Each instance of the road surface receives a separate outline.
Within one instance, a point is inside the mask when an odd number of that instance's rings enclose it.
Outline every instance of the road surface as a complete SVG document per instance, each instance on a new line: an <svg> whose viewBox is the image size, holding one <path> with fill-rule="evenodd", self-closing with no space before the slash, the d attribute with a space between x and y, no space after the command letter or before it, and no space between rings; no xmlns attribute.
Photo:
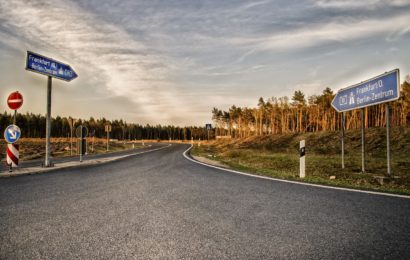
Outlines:
<svg viewBox="0 0 410 260"><path fill-rule="evenodd" d="M140 147L135 149L131 149L113 152L104 153L98 154L91 154L83 155L82 160L85 161L104 158L109 158L119 156L126 155L145 150L149 150L153 148L157 148L168 145L167 143L147 143L144 147ZM23 169L21 168L26 168L40 166L44 164L44 158L39 159L19 161L18 168ZM66 162L79 161L79 155L73 155L75 156L55 157L51 157L51 162L54 164L62 163ZM6 164L4 160L0 165L0 172L8 171L9 167Z"/></svg>
<svg viewBox="0 0 410 260"><path fill-rule="evenodd" d="M260 179L235 174L199 165L184 158L182 154L189 145L173 145L167 148L150 153L133 156L112 163L79 169L69 169L43 174L0 179L0 259L321 259L410 259L410 199L399 198L320 188Z"/></svg>

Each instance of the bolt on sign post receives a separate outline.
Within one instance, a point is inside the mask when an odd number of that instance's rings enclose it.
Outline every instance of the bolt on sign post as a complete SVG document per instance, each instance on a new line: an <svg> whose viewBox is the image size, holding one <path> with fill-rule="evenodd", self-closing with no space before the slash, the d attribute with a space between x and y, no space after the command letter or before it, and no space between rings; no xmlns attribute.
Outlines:
<svg viewBox="0 0 410 260"><path fill-rule="evenodd" d="M46 108L47 112L46 117L46 149L44 167L51 167L52 165L50 158L51 152L51 143L50 139L51 135L51 102L52 82L52 78L55 78L66 81L70 81L74 79L78 76L72 68L68 65L50 58L37 54L33 52L27 51L26 64L26 70L41 74L47 76L47 103Z"/></svg>
<svg viewBox="0 0 410 260"><path fill-rule="evenodd" d="M107 134L107 139L106 150L108 153L109 149L109 134L112 130L112 126L108 124L106 125L105 126L105 131Z"/></svg>
<svg viewBox="0 0 410 260"><path fill-rule="evenodd" d="M390 115L388 102L397 100L400 96L400 92L399 85L400 81L399 76L400 76L399 69L395 69L355 85L339 90L332 101L333 108L338 112L344 112L356 109L361 109L361 117L362 149L362 172L365 172L365 141L364 112L364 108L374 105L385 103L386 111L386 131L387 147L386 151L387 155L387 174L391 176L390 153ZM342 133L342 150L344 150L344 132ZM344 165L344 151L342 152L342 168ZM342 131L344 130L344 115L343 118L343 124Z"/></svg>
<svg viewBox="0 0 410 260"><path fill-rule="evenodd" d="M300 178L305 178L305 140L301 140L300 143L300 147L299 151L300 155L300 174L299 172Z"/></svg>
<svg viewBox="0 0 410 260"><path fill-rule="evenodd" d="M7 101L8 107L12 110L14 110L14 115L13 122L14 126L16 124L16 120L17 110L22 106L23 102L23 96L18 91L14 91L16 92L13 92L8 96Z"/></svg>

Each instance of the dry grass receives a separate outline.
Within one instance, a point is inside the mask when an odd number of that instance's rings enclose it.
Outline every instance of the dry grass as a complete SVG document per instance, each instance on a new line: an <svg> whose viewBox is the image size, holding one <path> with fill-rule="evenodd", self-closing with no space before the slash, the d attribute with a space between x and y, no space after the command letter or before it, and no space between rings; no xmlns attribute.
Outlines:
<svg viewBox="0 0 410 260"><path fill-rule="evenodd" d="M340 132L334 132L273 135L242 139L213 141L200 147L196 146L191 153L195 155L203 156L217 160L230 166L235 169L248 171L258 174L280 178L299 180L298 176L299 166L299 160L298 149L300 140L306 139L306 168L307 178L303 181L340 186L378 190L410 194L410 128L394 128L391 133L392 153L392 168L394 175L399 177L381 185L373 176L382 176L386 174L386 139L385 129L368 129L366 133L366 174L361 173L361 138L360 131L347 131L345 145L346 146L345 169L341 170L340 143ZM336 180L330 180L330 176L335 176Z"/></svg>
<svg viewBox="0 0 410 260"><path fill-rule="evenodd" d="M45 153L45 139L35 138L21 138L17 143L19 146L20 160L27 160L36 159L44 157ZM70 138L52 138L51 140L52 156L57 157L71 156L70 147ZM93 152L91 149L92 145L92 139L88 137L87 141L89 154L104 153L106 152L106 139L94 138ZM131 149L133 145L126 143L116 141L118 142L110 142L110 152ZM2 142L0 145L0 158L5 161L6 142ZM73 139L73 155L77 154L77 149L79 146L77 143L77 139ZM140 147L136 143L135 148Z"/></svg>

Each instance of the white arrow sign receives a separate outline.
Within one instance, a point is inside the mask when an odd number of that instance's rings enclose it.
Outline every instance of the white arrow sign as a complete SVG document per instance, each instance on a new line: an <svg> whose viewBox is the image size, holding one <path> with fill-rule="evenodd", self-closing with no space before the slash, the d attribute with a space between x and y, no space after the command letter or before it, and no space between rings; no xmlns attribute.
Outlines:
<svg viewBox="0 0 410 260"><path fill-rule="evenodd" d="M9 138L12 139L16 139L17 137L17 132L13 131L13 129L8 129L9 135L10 133Z"/></svg>
<svg viewBox="0 0 410 260"><path fill-rule="evenodd" d="M4 134L4 136L5 140L9 143L14 143L18 141L21 136L21 131L19 127L15 125L10 125L5 129Z"/></svg>

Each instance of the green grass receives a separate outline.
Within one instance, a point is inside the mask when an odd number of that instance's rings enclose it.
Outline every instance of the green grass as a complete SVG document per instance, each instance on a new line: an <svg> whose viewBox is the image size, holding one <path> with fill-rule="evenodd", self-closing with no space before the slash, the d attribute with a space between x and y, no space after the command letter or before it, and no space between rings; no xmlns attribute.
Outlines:
<svg viewBox="0 0 410 260"><path fill-rule="evenodd" d="M293 134L273 136L254 137L250 138L226 141L214 141L200 147L195 146L191 152L194 155L201 156L219 161L237 170L278 178L301 181L319 184L405 194L410 194L410 130L406 128L395 128L392 132L392 165L393 175L400 178L391 179L382 185L373 177L387 175L386 154L384 129L369 129L366 135L368 152L366 156L366 173L361 173L360 131L351 131L347 132L346 145L345 169L341 169L340 142L340 134L334 132L299 134ZM306 178L302 180L298 177L299 173L299 165L298 144L301 139L306 139L307 154L306 159ZM331 181L330 176L336 176Z"/></svg>

